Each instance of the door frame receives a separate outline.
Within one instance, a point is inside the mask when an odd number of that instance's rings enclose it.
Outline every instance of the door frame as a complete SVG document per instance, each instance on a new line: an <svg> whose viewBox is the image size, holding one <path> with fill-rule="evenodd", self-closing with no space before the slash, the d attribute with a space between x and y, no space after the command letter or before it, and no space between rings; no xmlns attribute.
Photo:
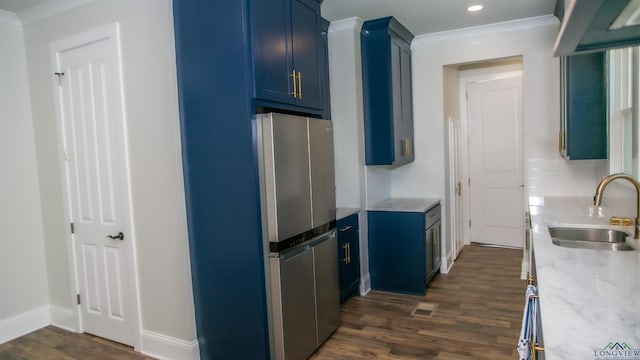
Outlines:
<svg viewBox="0 0 640 360"><path fill-rule="evenodd" d="M132 277L128 291L131 297L131 319L133 328L133 337L132 341L134 350L139 351L141 343L141 318L139 282L134 226L129 158L130 158L128 145L127 124L122 66L122 57L119 22L84 31L61 39L55 40L50 43L50 54L51 74L59 72L58 63L58 57L60 53L85 45L106 39L112 39L114 42L117 60L115 72L121 95L119 106L122 108L122 121L124 152L124 175L125 180L123 189L125 198L123 202L128 218L122 226L130 242L130 267L133 271ZM63 199L63 211L65 234L67 249L69 274L71 293L69 294L73 319L73 330L80 333L84 332L81 304L77 304L77 296L80 292L77 246L71 231L71 192L69 188L69 180L64 139L64 132L59 82L59 76L52 76L52 85L55 110L57 137L58 161Z"/></svg>
<svg viewBox="0 0 640 360"><path fill-rule="evenodd" d="M465 70L459 70L459 92L460 114L460 155L462 183L462 225L464 229L469 229L471 203L470 198L469 173L469 138L468 125L467 86L472 83L495 80L517 76L521 76L524 83L523 58L519 56L519 65L504 65L499 59L493 60L487 60L481 63L488 65L483 70L474 75L470 70L465 75ZM470 231L463 231L464 245L470 245ZM523 171L523 181L526 190L526 176ZM524 88L523 86L522 106L524 109ZM521 144L524 153L524 132ZM519 66L521 69L513 69L514 66ZM521 212L524 216L524 207ZM522 121L524 126L524 115ZM495 66L490 65L495 62ZM523 204L526 204L525 198Z"/></svg>

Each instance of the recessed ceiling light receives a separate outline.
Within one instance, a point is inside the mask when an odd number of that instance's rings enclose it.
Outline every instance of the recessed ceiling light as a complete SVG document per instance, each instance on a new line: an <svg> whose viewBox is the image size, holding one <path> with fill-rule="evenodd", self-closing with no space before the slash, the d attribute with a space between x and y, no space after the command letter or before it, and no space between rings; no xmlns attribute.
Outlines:
<svg viewBox="0 0 640 360"><path fill-rule="evenodd" d="M472 5L467 8L467 11L471 12L475 12L479 11L483 9L483 6L481 5Z"/></svg>

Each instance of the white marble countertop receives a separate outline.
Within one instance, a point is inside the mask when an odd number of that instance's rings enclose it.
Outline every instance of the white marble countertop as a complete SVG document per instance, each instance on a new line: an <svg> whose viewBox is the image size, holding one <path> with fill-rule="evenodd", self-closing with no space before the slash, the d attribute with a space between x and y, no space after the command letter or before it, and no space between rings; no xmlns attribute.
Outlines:
<svg viewBox="0 0 640 360"><path fill-rule="evenodd" d="M440 199L432 198L390 198L368 206L366 210L373 211L386 211L409 212L424 212L430 209L440 203Z"/></svg>
<svg viewBox="0 0 640 360"><path fill-rule="evenodd" d="M547 360L584 359L596 359L596 350L604 348L609 343L625 343L634 349L640 349L640 250L615 252L611 251L567 248L554 245L548 232L548 225L562 225L592 227L609 227L608 220L614 213L606 207L595 208L590 197L531 197L530 201L533 247L535 259L545 354ZM638 240L626 239L634 248L640 249ZM621 229L633 234L633 227L611 227Z"/></svg>
<svg viewBox="0 0 640 360"><path fill-rule="evenodd" d="M360 211L360 209L358 208L342 207L340 207L336 209L336 220L339 220L349 216L356 213Z"/></svg>

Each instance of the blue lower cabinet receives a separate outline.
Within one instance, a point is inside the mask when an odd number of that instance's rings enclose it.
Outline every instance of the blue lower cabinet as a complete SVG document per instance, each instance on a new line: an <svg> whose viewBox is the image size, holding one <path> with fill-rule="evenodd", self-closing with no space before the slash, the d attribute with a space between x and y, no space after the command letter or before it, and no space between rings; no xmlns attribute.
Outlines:
<svg viewBox="0 0 640 360"><path fill-rule="evenodd" d="M369 253L371 284L371 289L411 294L423 295L427 284L426 271L427 266L425 232L425 212L418 212L368 211L368 220Z"/></svg>
<svg viewBox="0 0 640 360"><path fill-rule="evenodd" d="M340 300L343 301L358 291L360 280L359 242L359 235L358 214L354 214L337 221L338 235L339 282L340 292Z"/></svg>

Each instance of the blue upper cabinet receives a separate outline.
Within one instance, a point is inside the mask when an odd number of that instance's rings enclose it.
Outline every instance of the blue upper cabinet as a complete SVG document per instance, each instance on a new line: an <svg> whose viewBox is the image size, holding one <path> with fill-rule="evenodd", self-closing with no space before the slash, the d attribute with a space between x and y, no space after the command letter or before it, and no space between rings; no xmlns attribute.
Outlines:
<svg viewBox="0 0 640 360"><path fill-rule="evenodd" d="M322 115L324 97L322 85L323 77L321 62L322 53L320 3L316 0L251 0L252 40L255 96L255 105L260 106Z"/></svg>
<svg viewBox="0 0 640 360"><path fill-rule="evenodd" d="M606 66L605 62L606 56L605 52L574 55L561 58L561 82L562 104L560 145L561 153L564 157L570 160L599 159L606 159L608 150L607 138L606 89Z"/></svg>
<svg viewBox="0 0 640 360"><path fill-rule="evenodd" d="M414 144L412 102L411 57L410 44L414 36L392 16L364 22L361 32L361 45L362 61L366 165L385 165L398 166L414 161Z"/></svg>

